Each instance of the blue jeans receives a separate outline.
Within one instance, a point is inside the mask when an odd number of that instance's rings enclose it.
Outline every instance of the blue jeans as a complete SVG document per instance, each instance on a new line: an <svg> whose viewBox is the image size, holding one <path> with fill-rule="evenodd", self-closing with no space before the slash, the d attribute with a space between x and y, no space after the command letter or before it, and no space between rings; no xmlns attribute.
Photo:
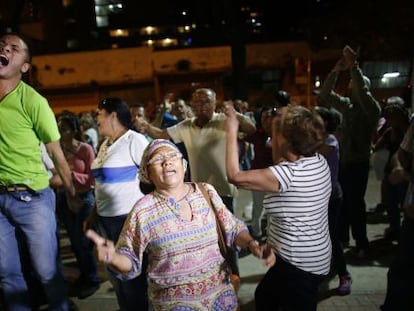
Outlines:
<svg viewBox="0 0 414 311"><path fill-rule="evenodd" d="M22 272L18 242L16 238L16 229L20 230L27 246L31 258L33 269L43 286L49 306L48 310L68 311L67 291L58 250L58 240L56 232L55 201L55 193L49 188L37 191L35 195L27 191L18 191L0 195L0 277L6 308L11 311L30 311L30 299L27 285Z"/></svg>
<svg viewBox="0 0 414 311"><path fill-rule="evenodd" d="M110 278L116 294L119 307L121 311L148 310L147 279L147 274L148 258L145 252L144 255L141 274L136 278L129 280L122 280L115 277L109 269L108 274ZM110 217L105 217L99 216L97 225L99 233L115 243L116 243L120 235L124 223L128 215L120 215L122 216Z"/></svg>
<svg viewBox="0 0 414 311"><path fill-rule="evenodd" d="M78 265L80 273L80 279L88 285L96 285L100 283L100 279L98 275L98 270L94 252L94 246L92 241L88 239L83 231L83 223L93 210L95 202L94 192L91 190L79 195L83 202L83 208L77 213L75 213L69 209L66 198L66 192L57 192L57 211L59 216L65 227L69 237L72 249L75 255Z"/></svg>

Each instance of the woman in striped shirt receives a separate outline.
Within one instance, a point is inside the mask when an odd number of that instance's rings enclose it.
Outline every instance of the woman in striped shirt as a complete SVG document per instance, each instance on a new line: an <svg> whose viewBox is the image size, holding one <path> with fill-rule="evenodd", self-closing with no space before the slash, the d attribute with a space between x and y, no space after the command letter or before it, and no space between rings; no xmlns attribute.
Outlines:
<svg viewBox="0 0 414 311"><path fill-rule="evenodd" d="M277 257L277 262L266 274L257 287L255 294L256 310L316 310L318 287L330 270L331 246L328 223L328 206L331 190L330 169L324 157L316 152L325 140L325 128L322 120L317 114L301 106L290 106L273 120L272 139L273 158L276 164L267 168L254 170L240 171L238 164L237 145L238 122L233 107L227 108L227 149L226 158L227 174L229 181L240 188L267 192L263 204L269 220L267 236L269 244L273 247ZM269 298L272 302L269 307Z"/></svg>

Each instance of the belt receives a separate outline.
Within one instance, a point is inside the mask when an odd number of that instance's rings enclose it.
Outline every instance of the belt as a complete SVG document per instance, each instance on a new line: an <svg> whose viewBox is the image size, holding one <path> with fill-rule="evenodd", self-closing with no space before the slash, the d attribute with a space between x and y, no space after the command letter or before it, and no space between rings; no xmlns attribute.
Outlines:
<svg viewBox="0 0 414 311"><path fill-rule="evenodd" d="M28 191L33 194L37 193L36 192L36 191L25 185L21 184L14 184L10 185L6 185L8 186L2 185L0 185L0 195L9 193L14 192L24 191Z"/></svg>

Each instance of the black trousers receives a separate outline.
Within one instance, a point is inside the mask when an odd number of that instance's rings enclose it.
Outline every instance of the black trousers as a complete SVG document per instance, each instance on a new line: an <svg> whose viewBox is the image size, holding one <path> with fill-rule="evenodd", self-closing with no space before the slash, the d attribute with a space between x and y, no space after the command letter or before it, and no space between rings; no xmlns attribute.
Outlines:
<svg viewBox="0 0 414 311"><path fill-rule="evenodd" d="M255 292L255 304L256 310L265 311L274 311L278 310L289 311L317 311L318 289L320 283L324 280L326 276L313 274L302 270L288 263L278 256L276 263L272 268L270 268L258 285Z"/></svg>
<svg viewBox="0 0 414 311"><path fill-rule="evenodd" d="M339 179L343 192L343 206L339 221L340 229L340 237L342 242L349 242L349 230L351 227L352 236L356 243L357 248L365 249L368 248L368 242L366 226L367 225L365 196L369 174L369 160L349 163L341 163L339 170Z"/></svg>
<svg viewBox="0 0 414 311"><path fill-rule="evenodd" d="M406 217L405 218L402 223L399 244L397 252L389 268L387 276L387 290L384 303L381 307L381 310L386 311L392 311L396 310L403 311L410 311L414 310L414 298L413 300L414 287L414 220Z"/></svg>

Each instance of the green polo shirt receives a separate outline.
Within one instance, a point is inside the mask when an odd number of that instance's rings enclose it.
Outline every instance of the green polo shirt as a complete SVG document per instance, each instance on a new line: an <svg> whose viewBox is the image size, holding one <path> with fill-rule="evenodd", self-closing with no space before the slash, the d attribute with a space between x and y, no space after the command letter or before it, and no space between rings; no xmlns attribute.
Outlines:
<svg viewBox="0 0 414 311"><path fill-rule="evenodd" d="M19 184L25 184L33 189L37 190L46 188L49 184L49 180L41 159L40 142L48 143L59 140L60 136L57 125L55 116L46 99L43 97L30 86L21 81L13 91L0 100L0 185Z"/></svg>

